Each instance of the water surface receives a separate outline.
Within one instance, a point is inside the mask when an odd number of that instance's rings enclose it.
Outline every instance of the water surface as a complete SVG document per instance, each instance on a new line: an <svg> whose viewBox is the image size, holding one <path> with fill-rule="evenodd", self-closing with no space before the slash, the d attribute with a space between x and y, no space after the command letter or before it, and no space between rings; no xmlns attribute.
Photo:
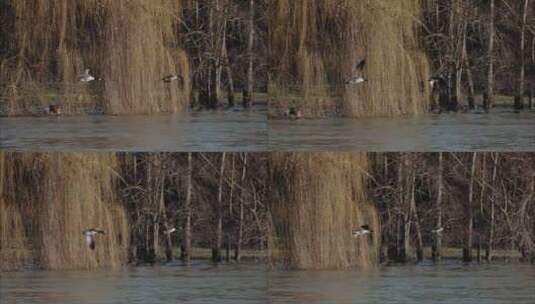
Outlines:
<svg viewBox="0 0 535 304"><path fill-rule="evenodd" d="M263 151L267 149L268 138L266 113L262 110L241 111L229 110L205 111L180 114L168 114L144 116L133 115L117 116L35 117L0 118L0 150L21 150L86 151L90 150L117 151L182 151Z"/></svg>
<svg viewBox="0 0 535 304"><path fill-rule="evenodd" d="M511 111L498 110L490 114L478 114L458 113L434 115L425 115L420 117L402 118L375 118L353 119L341 118L292 120L270 120L269 126L270 150L297 150L301 151L344 150L412 152L447 151L535 151L535 112L515 113Z"/></svg>
<svg viewBox="0 0 535 304"><path fill-rule="evenodd" d="M195 303L366 303L452 303L460 304L485 303L492 304L505 303L532 304L535 298L535 265L464 265L459 262L449 262L438 266L427 263L414 266L393 266L381 268L370 272L342 271L292 271L268 270L264 265L250 264L213 266L205 262L188 267L177 264L154 267L138 267L116 272L57 272L31 271L0 274L0 298L3 303Z"/></svg>

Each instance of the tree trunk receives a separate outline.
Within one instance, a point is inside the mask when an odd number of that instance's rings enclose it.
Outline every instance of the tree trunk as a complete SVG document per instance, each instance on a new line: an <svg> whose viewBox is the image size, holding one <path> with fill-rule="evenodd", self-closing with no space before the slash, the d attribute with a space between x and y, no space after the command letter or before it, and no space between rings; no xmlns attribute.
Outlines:
<svg viewBox="0 0 535 304"><path fill-rule="evenodd" d="M529 86L529 98L528 109L531 110L533 109L533 103L534 93L534 88L533 83L530 83Z"/></svg>
<svg viewBox="0 0 535 304"><path fill-rule="evenodd" d="M238 234L236 243L235 260L239 262L241 259L241 246L243 239L244 217L244 190L241 190L239 202L240 202L239 207L240 208L239 213L239 221ZM247 153L244 154L242 172L241 179L240 183L242 188L244 186L245 178L246 174L247 162Z"/></svg>
<svg viewBox="0 0 535 304"><path fill-rule="evenodd" d="M473 77L472 73L471 68L469 65L468 58L465 58L465 63L466 61L465 67L468 84L468 97L467 95L468 105L469 109L473 110L475 107L475 93Z"/></svg>
<svg viewBox="0 0 535 304"><path fill-rule="evenodd" d="M435 229L442 227L442 205L443 183L443 153L439 151L438 160L437 195L436 204L435 206L437 214L436 225ZM442 238L441 233L434 233L434 241L432 249L432 257L435 262L440 261L441 257L442 245Z"/></svg>
<svg viewBox="0 0 535 304"><path fill-rule="evenodd" d="M231 248L231 239L229 235L227 233L226 240L226 259L227 263L229 263L231 258L230 256Z"/></svg>
<svg viewBox="0 0 535 304"><path fill-rule="evenodd" d="M414 222L414 226L416 235L416 258L418 262L423 261L423 240L421 231L421 227L419 221L419 217L417 211L415 198L416 186L416 175L413 161L411 161L411 170L412 174L411 179L411 198L410 205L411 203L412 222Z"/></svg>
<svg viewBox="0 0 535 304"><path fill-rule="evenodd" d="M162 175L160 193L160 201L159 210L160 216L163 220L164 227L166 231L170 228L168 224L167 216L166 211L166 207L164 197L165 179L165 175ZM165 251L166 259L168 262L172 261L172 241L170 233L166 233L165 244Z"/></svg>
<svg viewBox="0 0 535 304"><path fill-rule="evenodd" d="M403 209L403 233L402 237L403 239L402 250L400 258L401 261L406 262L408 261L411 246L410 239L412 216L411 200L412 196L412 172L409 154L402 154L401 156L400 175L401 179L400 180L401 200L401 205Z"/></svg>
<svg viewBox="0 0 535 304"><path fill-rule="evenodd" d="M486 254L486 260L490 262L492 259L492 254L494 238L495 220L495 192L494 188L496 187L497 167L498 166L499 154L495 152L493 166L492 183L493 188L492 193L491 202L490 221L489 234L487 243Z"/></svg>
<svg viewBox="0 0 535 304"><path fill-rule="evenodd" d="M495 20L495 0L490 0L489 32L488 51L488 64L487 85L487 89L486 93L484 97L484 103L483 105L485 110L489 110L493 106L494 94L494 50L495 28L494 24Z"/></svg>
<svg viewBox="0 0 535 304"><path fill-rule="evenodd" d="M525 86L525 35L527 19L527 15L529 3L529 0L524 0L524 3L522 15L522 19L520 43L520 62L521 60L520 69L518 87L518 91L515 99L514 106L516 110L520 110L524 108L524 103L523 98L524 100Z"/></svg>
<svg viewBox="0 0 535 304"><path fill-rule="evenodd" d="M217 215L216 234L216 238L214 246L212 250L212 259L215 263L221 261L221 252L223 233L222 225L223 219L223 200L222 202L223 194L223 182L225 165L226 153L222 152L221 163L219 174L218 199L217 197Z"/></svg>
<svg viewBox="0 0 535 304"><path fill-rule="evenodd" d="M466 207L467 215L467 227L465 243L463 250L463 261L468 262L472 262L472 255L473 233L473 205L475 170L477 157L477 153L475 151L472 155L471 169L469 185L468 202Z"/></svg>
<svg viewBox="0 0 535 304"><path fill-rule="evenodd" d="M193 153L189 152L187 157L188 159L187 164L186 187L185 210L185 217L186 219L184 231L183 242L182 259L185 263L189 263L191 260L191 252L192 234L191 227L192 209L191 205L192 185L192 154Z"/></svg>
<svg viewBox="0 0 535 304"><path fill-rule="evenodd" d="M253 98L254 86L254 37L255 33L254 28L254 15L255 11L254 6L254 0L250 0L249 23L249 33L247 51L248 61L248 65L247 80L246 87L243 93L243 106L247 107L251 106Z"/></svg>
<svg viewBox="0 0 535 304"><path fill-rule="evenodd" d="M229 60L228 54L226 34L223 36L222 47L222 68L223 66L227 77L227 95L228 103L229 107L233 107L235 105L234 86L232 71ZM225 33L227 32L226 31L227 25L225 21Z"/></svg>

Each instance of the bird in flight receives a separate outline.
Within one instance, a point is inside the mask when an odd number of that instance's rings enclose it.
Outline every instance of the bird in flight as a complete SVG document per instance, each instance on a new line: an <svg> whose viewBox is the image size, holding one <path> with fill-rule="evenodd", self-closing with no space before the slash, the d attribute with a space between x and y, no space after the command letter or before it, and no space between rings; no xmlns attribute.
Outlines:
<svg viewBox="0 0 535 304"><path fill-rule="evenodd" d="M85 236L86 240L86 242L88 246L91 250L94 250L95 248L95 238L97 234L105 234L105 231L93 228L85 230L81 233Z"/></svg>
<svg viewBox="0 0 535 304"><path fill-rule="evenodd" d="M370 234L374 231L370 229L369 225L363 225L359 228L361 229L356 229L352 231L352 236L355 237L359 237L365 235Z"/></svg>
<svg viewBox="0 0 535 304"><path fill-rule="evenodd" d="M437 227L439 228L432 229L431 232L433 234L440 234L442 231L443 233L444 227Z"/></svg>
<svg viewBox="0 0 535 304"><path fill-rule="evenodd" d="M183 78L179 75L174 74L170 74L160 79L166 83L169 83L176 80L180 80L183 81Z"/></svg>
<svg viewBox="0 0 535 304"><path fill-rule="evenodd" d="M90 69L85 69L84 73L83 73L78 76L79 81L82 82L87 83L95 80L95 77L90 74Z"/></svg>
<svg viewBox="0 0 535 304"><path fill-rule="evenodd" d="M349 79L347 79L345 83L347 85L351 84L352 85L360 84L365 82L369 80L362 75L364 68L366 64L366 59L363 59L355 65L352 75Z"/></svg>
<svg viewBox="0 0 535 304"><path fill-rule="evenodd" d="M164 231L165 234L170 234L177 231L178 230L174 227L171 228Z"/></svg>

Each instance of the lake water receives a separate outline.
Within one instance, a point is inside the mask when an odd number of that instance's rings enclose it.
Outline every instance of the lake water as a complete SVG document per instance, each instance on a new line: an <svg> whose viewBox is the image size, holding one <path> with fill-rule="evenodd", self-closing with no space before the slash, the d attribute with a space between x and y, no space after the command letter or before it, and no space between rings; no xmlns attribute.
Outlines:
<svg viewBox="0 0 535 304"><path fill-rule="evenodd" d="M254 264L228 265L213 266L207 263L200 263L189 267L174 265L151 267L138 267L116 272L55 272L35 271L0 273L0 297L2 303L188 303L354 303L452 303L460 304L483 303L493 304L504 303L532 304L535 298L535 265L500 264L466 265L456 261L450 261L438 266L427 263L410 266L388 266L368 272L346 271L294 271L268 270L264 265Z"/></svg>
<svg viewBox="0 0 535 304"><path fill-rule="evenodd" d="M267 151L268 138L267 131L267 120L265 110L241 111L227 110L194 112L172 115L130 116L90 116L58 117L28 117L0 118L0 150L13 150L92 151L170 151L174 152L199 151Z"/></svg>
<svg viewBox="0 0 535 304"><path fill-rule="evenodd" d="M450 151L535 151L535 112L515 113L511 111L498 110L490 114L479 114L457 113L434 115L426 115L414 118L375 118L353 119L338 118L330 119L280 120L270 120L269 127L270 150L279 150L320 151L325 150L354 150L384 152L400 151L413 152Z"/></svg>

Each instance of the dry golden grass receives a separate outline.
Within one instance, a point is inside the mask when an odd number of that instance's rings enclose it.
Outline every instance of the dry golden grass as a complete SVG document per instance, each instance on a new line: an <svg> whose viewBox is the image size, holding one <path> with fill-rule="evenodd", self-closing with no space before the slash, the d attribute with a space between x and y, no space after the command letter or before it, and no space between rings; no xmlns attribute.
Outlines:
<svg viewBox="0 0 535 304"><path fill-rule="evenodd" d="M125 210L115 196L115 179L116 161L113 155L77 154L62 154L0 153L0 250L0 269L18 269L30 260L43 269L93 269L101 267L116 268L126 263L126 255L129 238L128 225ZM96 250L90 251L81 232L89 228L99 228L105 230L106 234L98 236Z"/></svg>
<svg viewBox="0 0 535 304"><path fill-rule="evenodd" d="M140 0L121 1L109 0L32 0L26 1L8 0L12 15L16 16L8 25L14 33L4 56L0 56L0 85L4 91L0 97L7 105L8 115L31 112L30 107L46 106L50 102L43 97L53 90L58 92L58 98L53 103L61 103L64 113L79 113L89 105L95 106L110 114L133 113L173 112L185 109L189 103L191 87L189 58L181 46L177 28L180 22L181 6L184 0L171 1L161 0L148 1ZM95 81L89 84L80 83L76 77L88 67L96 77L101 77L104 81ZM183 76L184 83L164 84L160 79L171 72Z"/></svg>
<svg viewBox="0 0 535 304"><path fill-rule="evenodd" d="M375 264L379 246L379 238L352 238L352 230L367 224L375 231L374 236L380 236L378 213L373 206L367 202L365 170L368 166L366 154L360 153L351 154L333 153L274 153L271 158L270 169L271 204L274 232L272 243L274 248L280 248L279 253L287 266L302 269L341 269L357 267L366 268Z"/></svg>
<svg viewBox="0 0 535 304"><path fill-rule="evenodd" d="M271 8L270 17L270 45L272 49L272 70L269 88L272 107L283 106L287 103L284 97L297 92L302 98L299 105L308 116L322 116L328 111L339 111L344 115L353 117L414 115L426 111L429 90L427 81L429 72L428 61L420 47L417 35L417 22L421 13L421 0L394 1L388 0L320 0L316 1L300 0L276 0ZM344 85L345 80L349 78L356 63L365 58L367 63L363 73L370 81L361 85Z"/></svg>

